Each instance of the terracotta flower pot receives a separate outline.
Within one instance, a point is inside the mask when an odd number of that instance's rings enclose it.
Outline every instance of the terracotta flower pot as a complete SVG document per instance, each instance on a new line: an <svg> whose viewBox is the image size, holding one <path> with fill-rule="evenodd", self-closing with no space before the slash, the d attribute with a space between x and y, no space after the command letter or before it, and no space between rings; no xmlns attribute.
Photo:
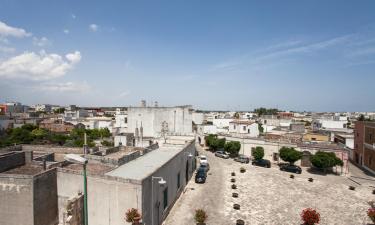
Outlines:
<svg viewBox="0 0 375 225"><path fill-rule="evenodd" d="M141 222L141 217L135 217L134 219L134 223L133 221L132 225L140 225L141 224L140 220Z"/></svg>

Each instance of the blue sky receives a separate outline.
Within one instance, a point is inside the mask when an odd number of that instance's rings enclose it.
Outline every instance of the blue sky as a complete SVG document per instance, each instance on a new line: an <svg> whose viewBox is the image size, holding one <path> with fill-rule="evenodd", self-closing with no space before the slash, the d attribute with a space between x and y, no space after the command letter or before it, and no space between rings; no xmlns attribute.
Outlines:
<svg viewBox="0 0 375 225"><path fill-rule="evenodd" d="M196 1L22 1L0 1L0 101L18 101L28 104L44 103L61 104L74 104L88 106L115 106L138 105L142 98L149 102L158 101L160 105L174 105L191 104L200 109L247 110L262 106L280 108L286 110L339 111L375 111L375 1Z"/></svg>

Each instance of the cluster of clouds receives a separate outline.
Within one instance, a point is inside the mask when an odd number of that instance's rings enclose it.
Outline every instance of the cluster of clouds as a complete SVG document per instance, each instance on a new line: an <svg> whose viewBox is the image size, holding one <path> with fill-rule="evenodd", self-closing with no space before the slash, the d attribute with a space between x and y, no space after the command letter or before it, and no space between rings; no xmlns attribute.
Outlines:
<svg viewBox="0 0 375 225"><path fill-rule="evenodd" d="M90 86L85 82L80 82L76 83L72 82L50 82L65 75L77 65L81 61L82 56L80 51L76 51L62 55L54 53L48 53L43 49L38 52L28 51L15 55L16 49L9 46L9 38L15 38L19 39L26 38L32 38L32 44L37 47L43 48L51 45L52 43L48 38L44 37L39 38L24 29L11 26L1 21L0 22L0 52L8 57L4 59L0 59L0 79L6 79L12 81L24 80L31 81L30 85L37 90L52 91L58 91L62 92L67 91L85 91L90 89ZM95 30L96 32L99 26L95 26ZM69 30L65 30L64 33L69 33ZM76 15L71 15L74 20Z"/></svg>

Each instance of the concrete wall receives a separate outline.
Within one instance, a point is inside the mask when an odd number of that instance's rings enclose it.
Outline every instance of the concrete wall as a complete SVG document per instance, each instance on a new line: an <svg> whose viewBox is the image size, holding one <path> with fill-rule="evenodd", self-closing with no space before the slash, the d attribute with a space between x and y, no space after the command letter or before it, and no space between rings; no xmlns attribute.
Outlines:
<svg viewBox="0 0 375 225"><path fill-rule="evenodd" d="M58 223L58 212L57 189L57 180L56 169L53 169L37 175L33 177L33 195L34 207L33 205L34 211L34 225L54 225Z"/></svg>
<svg viewBox="0 0 375 225"><path fill-rule="evenodd" d="M195 142L191 142L186 148L168 162L147 178L142 181L142 208L143 222L146 224L152 224L152 207L154 211L153 215L154 225L159 225L165 218L168 214L174 203L177 199L194 173L196 164L195 157L191 158L188 157L189 153L195 156L196 149L195 146ZM168 204L167 208L163 209L163 192L167 187L168 197ZM154 180L152 186L152 176L157 177L163 177L167 183L165 186L160 186L157 180ZM177 187L177 182L178 174L180 174L180 188Z"/></svg>
<svg viewBox="0 0 375 225"><path fill-rule="evenodd" d="M127 224L124 219L126 210L133 208L141 209L142 192L141 185L135 181L129 181L117 179L109 176L89 176L87 181L88 189L88 209L89 225L112 225ZM72 197L77 196L78 191L83 193L83 177L80 173L63 169L59 169L57 176L59 211L59 219L62 223L64 208L66 201Z"/></svg>
<svg viewBox="0 0 375 225"><path fill-rule="evenodd" d="M0 224L5 225L34 225L33 208L33 181L32 176L16 175L4 174L0 174Z"/></svg>

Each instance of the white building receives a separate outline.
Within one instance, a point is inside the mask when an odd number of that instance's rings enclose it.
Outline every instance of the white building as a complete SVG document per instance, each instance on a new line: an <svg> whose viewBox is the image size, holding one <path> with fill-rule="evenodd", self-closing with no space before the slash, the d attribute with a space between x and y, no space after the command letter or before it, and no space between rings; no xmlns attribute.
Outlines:
<svg viewBox="0 0 375 225"><path fill-rule="evenodd" d="M128 107L128 127L127 132L136 133L136 129L140 131L141 126L143 129L143 137L157 137L161 136L162 132L163 122L169 134L193 134L192 125L192 110L191 106L178 106L176 107Z"/></svg>
<svg viewBox="0 0 375 225"><path fill-rule="evenodd" d="M203 124L204 118L204 116L205 118L204 113L194 112L192 114L192 119L195 124L200 125L198 124Z"/></svg>
<svg viewBox="0 0 375 225"><path fill-rule="evenodd" d="M115 121L113 129L114 129L113 133L123 133L127 131L128 123L127 118L128 120L127 115L125 111L121 111L121 109L117 108L116 110L115 117Z"/></svg>
<svg viewBox="0 0 375 225"><path fill-rule="evenodd" d="M229 133L238 134L242 134L251 137L258 137L259 135L259 133L258 124L254 122L246 120L235 120L229 123Z"/></svg>
<svg viewBox="0 0 375 225"><path fill-rule="evenodd" d="M223 128L228 129L229 127L230 122L234 121L232 120L234 119L219 118L217 119L213 119L212 123L218 128Z"/></svg>
<svg viewBox="0 0 375 225"><path fill-rule="evenodd" d="M35 111L40 112L51 112L52 110L52 105L48 104L39 104L35 105Z"/></svg>

